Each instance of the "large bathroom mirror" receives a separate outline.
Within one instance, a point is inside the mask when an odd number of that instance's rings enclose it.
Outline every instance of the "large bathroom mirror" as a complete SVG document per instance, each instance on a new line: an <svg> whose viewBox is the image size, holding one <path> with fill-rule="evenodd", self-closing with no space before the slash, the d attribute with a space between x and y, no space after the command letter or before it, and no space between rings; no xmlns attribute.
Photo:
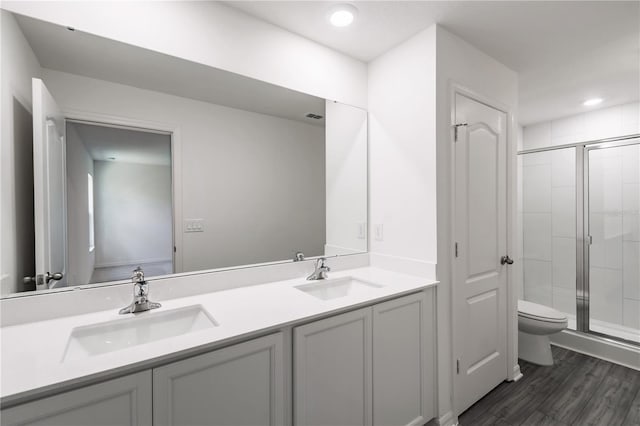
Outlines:
<svg viewBox="0 0 640 426"><path fill-rule="evenodd" d="M367 251L367 111L198 64L2 10L2 241L1 262L2 296L126 281L134 268L141 266L148 277L286 261L297 258L361 253Z"/></svg>

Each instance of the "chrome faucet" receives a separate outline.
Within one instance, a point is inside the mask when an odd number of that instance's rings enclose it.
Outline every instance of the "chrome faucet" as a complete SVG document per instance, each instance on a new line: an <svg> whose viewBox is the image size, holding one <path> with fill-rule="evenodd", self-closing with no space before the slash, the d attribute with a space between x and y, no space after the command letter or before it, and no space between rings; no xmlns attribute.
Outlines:
<svg viewBox="0 0 640 426"><path fill-rule="evenodd" d="M326 263L326 258L322 257L317 259L314 272L306 278L309 280L323 280L328 278L327 274L330 270L330 267L326 266L325 261Z"/></svg>
<svg viewBox="0 0 640 426"><path fill-rule="evenodd" d="M305 256L303 252L299 251L298 251L296 252L295 253L293 259L294 262L297 262L305 260Z"/></svg>
<svg viewBox="0 0 640 426"><path fill-rule="evenodd" d="M138 266L133 272L132 278L132 282L134 285L134 300L130 305L123 308L119 311L119 314L138 313L161 307L161 303L152 302L148 299L149 289L148 282L145 280L142 268Z"/></svg>

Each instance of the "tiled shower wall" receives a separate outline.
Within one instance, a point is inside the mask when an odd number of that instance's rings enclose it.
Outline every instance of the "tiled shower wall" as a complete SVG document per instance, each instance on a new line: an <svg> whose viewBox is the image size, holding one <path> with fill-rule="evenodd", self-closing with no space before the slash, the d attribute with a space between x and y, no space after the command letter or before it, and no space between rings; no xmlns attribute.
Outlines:
<svg viewBox="0 0 640 426"><path fill-rule="evenodd" d="M556 308L566 313L575 314L576 278L575 168L575 148L522 155L522 177L523 203L522 207L523 241L524 299Z"/></svg>
<svg viewBox="0 0 640 426"><path fill-rule="evenodd" d="M603 150L592 155L591 176L592 205L591 226L594 243L591 250L591 318L635 328L640 328L640 240L638 236L640 181L636 172L640 166L640 149L636 146L615 150ZM523 298L553 307L569 314L575 314L576 226L575 195L575 148L557 150L519 156L521 187L519 203L523 236L521 250L524 275ZM531 149L640 133L640 110L638 102L594 111L525 127L522 139L522 149Z"/></svg>

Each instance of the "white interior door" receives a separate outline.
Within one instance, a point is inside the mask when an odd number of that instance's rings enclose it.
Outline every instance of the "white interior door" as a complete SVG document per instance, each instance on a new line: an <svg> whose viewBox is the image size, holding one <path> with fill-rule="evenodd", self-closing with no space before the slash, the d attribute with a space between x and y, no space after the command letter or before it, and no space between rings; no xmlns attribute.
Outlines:
<svg viewBox="0 0 640 426"><path fill-rule="evenodd" d="M458 93L455 97L455 192L454 205L455 216L454 229L455 249L453 267L453 302L454 353L456 357L455 386L455 410L458 415L507 378L507 271L502 259L507 253L507 215L506 175L507 123L505 113Z"/></svg>
<svg viewBox="0 0 640 426"><path fill-rule="evenodd" d="M65 124L62 112L42 81L34 78L32 81L34 145L33 149L34 163L34 197L36 289L40 290L66 283L66 198L65 187L66 183L65 162Z"/></svg>

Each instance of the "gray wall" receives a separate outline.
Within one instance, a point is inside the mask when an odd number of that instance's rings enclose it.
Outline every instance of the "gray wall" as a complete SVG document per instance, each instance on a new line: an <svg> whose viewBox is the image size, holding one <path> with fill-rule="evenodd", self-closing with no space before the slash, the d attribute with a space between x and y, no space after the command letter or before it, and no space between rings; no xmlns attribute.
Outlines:
<svg viewBox="0 0 640 426"><path fill-rule="evenodd" d="M94 165L92 159L73 126L67 125L66 129L67 157L67 192L68 244L68 285L88 283L93 272L95 260L95 251L89 252L89 227L88 204L88 173L94 174Z"/></svg>
<svg viewBox="0 0 640 426"><path fill-rule="evenodd" d="M182 179L180 202L184 219L204 219L204 233L183 233L183 223L175 224L182 241L183 271L189 271L289 259L295 250L301 250L308 256L323 255L325 240L325 134L323 127L169 95L50 70L44 70L44 81L62 108L79 110L160 123L168 123L180 129L179 163Z"/></svg>
<svg viewBox="0 0 640 426"><path fill-rule="evenodd" d="M173 236L172 217L171 166L147 165L107 161L94 161L94 184L96 267L104 267L167 261L172 261ZM159 136L165 140L167 136Z"/></svg>
<svg viewBox="0 0 640 426"><path fill-rule="evenodd" d="M22 283L22 277L28 276L35 277L35 242L34 211L33 126L32 114L14 98L13 105L14 147L14 157L15 165L14 172L16 188L15 196L16 270L17 291L35 290L35 283L27 284Z"/></svg>

